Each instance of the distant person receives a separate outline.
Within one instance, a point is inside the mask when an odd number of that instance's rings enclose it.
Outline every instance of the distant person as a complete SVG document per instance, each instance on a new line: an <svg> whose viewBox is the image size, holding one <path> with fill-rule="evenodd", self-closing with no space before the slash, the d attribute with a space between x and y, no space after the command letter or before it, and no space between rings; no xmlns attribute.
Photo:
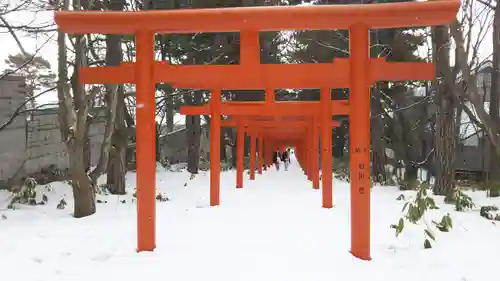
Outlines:
<svg viewBox="0 0 500 281"><path fill-rule="evenodd" d="M284 164L285 171L289 170L288 169L289 163L290 163L289 158L289 152L290 151L286 150L281 153L281 160Z"/></svg>
<svg viewBox="0 0 500 281"><path fill-rule="evenodd" d="M278 172L279 170L279 164L280 154L278 150L274 152L273 155L273 163L274 163L277 170Z"/></svg>

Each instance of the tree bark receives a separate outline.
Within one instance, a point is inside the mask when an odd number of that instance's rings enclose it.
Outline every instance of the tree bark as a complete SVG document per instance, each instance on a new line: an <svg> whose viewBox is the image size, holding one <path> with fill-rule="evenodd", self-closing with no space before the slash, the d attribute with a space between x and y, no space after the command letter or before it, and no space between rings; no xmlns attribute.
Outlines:
<svg viewBox="0 0 500 281"><path fill-rule="evenodd" d="M455 172L454 165L456 139L455 112L457 108L456 101L453 91L454 84L449 84L456 79L451 76L450 64L449 60L450 54L450 38L448 26L432 27L433 55L433 59L436 68L437 78L435 83L437 112L436 131L436 163L440 163L436 167L436 181L433 189L434 195L445 195L447 201L451 201L455 187L454 176Z"/></svg>
<svg viewBox="0 0 500 281"><path fill-rule="evenodd" d="M221 163L227 161L226 148L226 132L225 128L221 128L220 133L220 159Z"/></svg>
<svg viewBox="0 0 500 281"><path fill-rule="evenodd" d="M69 159L70 157L70 164L71 182L74 200L74 218L81 218L94 214L96 212L95 197L95 191L90 178L86 173L83 159L85 143L75 139L70 148Z"/></svg>
<svg viewBox="0 0 500 281"><path fill-rule="evenodd" d="M492 120L492 124L500 131L500 118L499 111L500 89L500 12L498 7L499 3L497 1L497 6L494 12L493 33L493 52L491 80L490 97L490 115ZM492 154L490 158L489 177L488 181L500 182L500 155ZM490 151L494 151L495 147L493 142L489 139L488 143ZM492 195L499 196L500 194L490 194Z"/></svg>
<svg viewBox="0 0 500 281"><path fill-rule="evenodd" d="M115 122L111 139L111 146L109 152L109 159L107 167L107 184L109 191L113 194L120 194L122 195L126 193L125 175L127 171L126 159L128 144L128 136L125 121L126 116L125 111L126 107L125 102L125 95L123 85L118 85L116 89L116 93L111 92L107 94L116 94L116 103ZM120 35L110 35L112 34L106 36L106 66L117 66L122 62L123 58ZM112 10L119 11L123 10L124 1L116 0L111 0L109 3L109 9Z"/></svg>
<svg viewBox="0 0 500 281"><path fill-rule="evenodd" d="M344 151L346 144L346 136L348 132L348 120L342 122L340 127L335 128L333 131L332 141L333 145L332 150L332 156L335 158L339 159L343 159L344 155Z"/></svg>
<svg viewBox="0 0 500 281"><path fill-rule="evenodd" d="M199 164L200 143L201 135L201 120L199 115L192 116L186 116L186 128L188 143L188 165L187 169L190 173L194 174L198 174ZM198 90L193 94L184 94L184 100L186 104L193 105L198 105L202 95Z"/></svg>
<svg viewBox="0 0 500 281"><path fill-rule="evenodd" d="M173 132L174 128L174 104L173 95L173 90L169 85L168 90L166 89L164 90L166 95L166 121L167 133Z"/></svg>
<svg viewBox="0 0 500 281"><path fill-rule="evenodd" d="M119 85L116 93L117 103L116 117L115 125L111 141L110 155L107 170L107 183L110 193L122 195L126 193L126 184L125 177L127 170L126 160L128 144L128 137L127 130L125 126L125 122L124 89L122 85Z"/></svg>
<svg viewBox="0 0 500 281"><path fill-rule="evenodd" d="M88 120L89 102L86 95L84 86L79 83L80 68L86 63L85 48L85 39L83 35L75 35L75 65L73 75L71 81L71 87L73 91L73 96L74 112L76 118L69 128L62 128L62 130L68 130L69 137L67 141L67 147L69 152L71 181L72 182L74 203L74 217L79 218L89 216L96 213L94 187L90 178L87 173L85 165L85 145L88 126L87 127ZM81 6L79 0L75 0L73 4L75 10L80 10Z"/></svg>
<svg viewBox="0 0 500 281"><path fill-rule="evenodd" d="M478 117L483 125L491 144L495 149L490 153L495 153L498 158L500 155L500 128L498 128L494 125L490 115L486 111L484 107L484 103L478 90L477 84L471 72L468 61L468 54L465 47L464 37L459 20L454 20L450 26L450 30L456 45L455 60L460 69L464 80L467 84L467 96L473 105Z"/></svg>
<svg viewBox="0 0 500 281"><path fill-rule="evenodd" d="M384 126L383 121L380 114L372 120L372 131L371 129L372 137L372 171L374 182L384 183L387 182L387 176L385 168L386 162L385 146L384 133ZM377 114L383 111L382 104L381 106L380 90L378 84L373 88L372 105L373 105L372 112Z"/></svg>
<svg viewBox="0 0 500 281"><path fill-rule="evenodd" d="M83 112L77 112L73 106L73 100L70 94L70 87L67 81L68 77L67 60L66 36L62 31L58 31L58 85L57 89L59 109L59 117L61 136L67 146L69 157L69 163L74 203L74 217L79 218L91 215L96 212L95 201L95 193L89 177L86 172L84 150L85 143L84 138L87 128L85 123L87 114L85 108L79 108L76 106L82 106L81 99L82 96L78 97L80 100L77 102L77 96L75 96L75 107ZM82 42L77 39L76 66L81 64L83 53ZM69 1L65 0L61 0L59 7L63 11L68 10L69 5Z"/></svg>
<svg viewBox="0 0 500 281"><path fill-rule="evenodd" d="M58 53L59 57L58 68L59 75L58 90L59 112L60 129L62 138L65 142L68 150L70 166L71 182L73 188L74 206L74 216L78 218L88 216L94 214L96 210L95 205L95 184L98 177L107 166L111 135L114 124L114 116L116 109L116 100L113 94L109 95L108 114L107 122L99 159L97 166L93 171L87 172L85 161L85 142L88 135L89 109L91 106L90 100L94 93L87 94L84 87L79 80L80 68L85 65L87 61L85 49L86 45L83 34L74 36L75 42L75 62L73 75L71 80L72 96L67 81L67 60L65 34L59 31L58 38ZM81 10L81 4L79 0L73 0L73 6L74 10ZM62 0L61 10L68 10L69 5L67 0Z"/></svg>
<svg viewBox="0 0 500 281"><path fill-rule="evenodd" d="M234 143L231 147L231 164L234 169L237 165L237 129L232 129L228 132L231 134L233 141L234 139Z"/></svg>

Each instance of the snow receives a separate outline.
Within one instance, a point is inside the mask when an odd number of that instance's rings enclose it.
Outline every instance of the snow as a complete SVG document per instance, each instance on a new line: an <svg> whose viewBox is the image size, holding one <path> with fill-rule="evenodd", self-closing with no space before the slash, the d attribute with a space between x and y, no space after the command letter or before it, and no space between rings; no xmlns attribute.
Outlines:
<svg viewBox="0 0 500 281"><path fill-rule="evenodd" d="M136 253L136 208L131 195L118 196L100 196L99 200L106 200L107 204L98 204L97 215L81 219L72 218L71 191L67 184L59 182L50 184L50 190L45 186L37 187L50 198L46 206L21 206L16 210L6 210L7 192L0 193L0 215L7 217L0 220L0 280L44 281L71 280L177 280L298 280L302 281L333 279L343 280L468 281L495 280L497 256L500 251L500 228L493 222L480 217L478 207L471 211L460 213L452 211L453 207L442 204L442 198L435 198L441 209L430 212L429 219L438 219L449 211L453 220L453 229L448 233L437 232L437 240L432 249L423 249L424 226L407 224L403 232L397 239L391 226L399 220L404 202L395 200L402 193L395 188L375 186L372 191L372 261L362 261L350 256L349 187L347 183L334 180L334 199L336 204L333 209L321 209L321 192L313 189L294 161L288 171L270 169L254 181L245 180L243 189L235 190L235 171L221 174L221 207L208 208L209 174L203 171L191 181L187 172L162 171L157 174L157 188L169 195L171 201L157 203L157 250L149 253ZM469 192L477 205L498 203L481 192ZM135 174L129 173L126 181L132 195L135 182ZM56 205L64 195L69 205L63 210L56 209ZM404 192L406 199L412 196L413 192Z"/></svg>

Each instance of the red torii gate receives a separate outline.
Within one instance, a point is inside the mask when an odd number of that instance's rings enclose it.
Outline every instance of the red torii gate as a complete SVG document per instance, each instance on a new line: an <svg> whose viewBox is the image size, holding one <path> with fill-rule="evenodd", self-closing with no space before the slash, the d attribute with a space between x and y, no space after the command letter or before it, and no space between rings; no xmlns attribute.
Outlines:
<svg viewBox="0 0 500 281"><path fill-rule="evenodd" d="M269 118L255 117L252 118L236 116L231 120L225 120L221 122L221 126L237 127L237 153L236 157L237 161L237 165L236 188L243 188L243 182L244 150L243 152L245 131L254 133L259 130L261 134L267 129L273 130L261 135L262 140L265 144L263 148L259 150L259 158L265 162L259 164L258 168L260 173L262 172L262 166L265 168L272 163L271 158L274 151L282 146L283 140L288 140L288 144L295 144L291 139L298 139L310 137L312 142L316 141L316 147L311 142L310 151L311 155L318 155L318 147L317 143L318 137L318 130L321 123L314 122L314 118L284 118L278 119L274 117ZM319 189L319 184L318 157L311 157L310 161L307 161L310 172L304 171L308 174L308 179L312 181L314 189ZM255 179L255 140L253 134L249 134L251 143L250 162L250 180ZM323 190L324 202L331 198L331 194ZM336 121L332 121L331 127L336 127L340 126L340 122ZM318 127L312 130L311 134L308 134L307 128ZM260 143L261 148L264 143ZM257 137L260 134L256 133ZM181 113L183 108L181 106Z"/></svg>
<svg viewBox="0 0 500 281"><path fill-rule="evenodd" d="M272 80L268 78L266 90L265 101L261 102L221 102L219 98L215 100L211 97L211 103L203 106L182 106L180 110L180 114L191 115L201 115L203 114L212 116L211 124L210 183L210 206L216 206L220 204L220 141L218 137L220 134L220 115L240 116L283 116L288 117L307 116L312 117L317 116L319 112L324 112L324 120L330 119L319 123L320 124L331 123L331 115L345 115L349 114L349 106L347 101L332 101L330 95L330 90L327 89L329 102L275 102L274 97L274 84ZM331 152L331 126L323 126L325 129L322 139L324 147L328 148L323 154L331 156L322 158L324 162L322 166L327 168L322 170L323 174L332 175L331 165L332 167ZM332 178L327 176L323 178L323 207L328 208L333 207L332 196ZM203 88L213 88L211 81L198 82L198 87ZM255 143L251 142L251 151L255 151ZM254 179L254 171L250 170L250 178ZM259 147L263 146L262 138L259 138ZM244 51L246 45L242 44L242 53L249 53ZM259 164L259 174L263 165ZM256 72L259 68L251 68ZM255 81L252 83L263 83L260 81ZM254 34L258 37L258 32ZM258 61L260 61L260 57L257 57Z"/></svg>
<svg viewBox="0 0 500 281"><path fill-rule="evenodd" d="M354 256L363 259L370 259L370 164L370 100L369 87L376 79L391 80L391 78L379 77L372 79L377 62L369 59L369 28L384 28L429 26L447 24L454 19L460 6L460 0L437 0L426 2L392 3L365 5L300 6L143 11L139 12L83 11L56 12L56 22L62 31L70 33L135 34L137 46L137 62L116 67L94 68L82 68L80 83L135 83L137 92L137 159L138 251L155 249L155 110L155 82L169 82L175 87L196 88L205 81L213 86L210 113L213 117L211 125L212 134L219 135L221 107L220 93L223 88L238 89L267 89L267 82L275 88L321 88L321 124L331 124L330 88L350 87L349 110L350 121L351 179L351 251ZM258 59L258 31L340 29L346 28L350 31L350 53L349 64L344 67L333 64L261 66ZM242 42L241 64L237 66L177 66L154 62L154 33L234 32L240 30ZM327 156L331 146L331 131L329 126L322 126L322 156ZM219 145L214 140L211 144L211 161L219 164ZM418 65L399 65L396 73L386 72L396 76L400 72L408 73ZM219 167L211 172L211 185L219 185ZM416 73L395 80L418 79L427 79ZM290 77L295 77L296 85L290 82Z"/></svg>

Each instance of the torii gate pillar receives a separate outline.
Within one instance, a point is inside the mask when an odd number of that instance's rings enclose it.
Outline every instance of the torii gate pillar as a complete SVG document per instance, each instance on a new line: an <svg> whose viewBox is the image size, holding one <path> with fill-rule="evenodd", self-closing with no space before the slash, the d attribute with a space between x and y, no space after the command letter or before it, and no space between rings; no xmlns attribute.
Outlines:
<svg viewBox="0 0 500 281"><path fill-rule="evenodd" d="M370 105L371 99L369 77L369 31L367 27L362 25L355 25L350 28L350 90L349 97L350 103L356 105L351 108L351 113L349 117L350 168L351 190L351 253L355 256L363 260L370 260L370 195L371 191L370 172Z"/></svg>
<svg viewBox="0 0 500 281"><path fill-rule="evenodd" d="M149 32L141 32L136 34L136 49L137 63L139 71L135 72L136 78L136 87L137 93L136 100L136 114L137 124L141 124L136 129L136 158L137 188L136 194L137 198L137 251L152 251L156 248L155 241L155 231L156 187L155 189L156 178L155 174L156 170L156 137L155 108L156 104L155 97L154 64L155 59L154 54L154 34Z"/></svg>

